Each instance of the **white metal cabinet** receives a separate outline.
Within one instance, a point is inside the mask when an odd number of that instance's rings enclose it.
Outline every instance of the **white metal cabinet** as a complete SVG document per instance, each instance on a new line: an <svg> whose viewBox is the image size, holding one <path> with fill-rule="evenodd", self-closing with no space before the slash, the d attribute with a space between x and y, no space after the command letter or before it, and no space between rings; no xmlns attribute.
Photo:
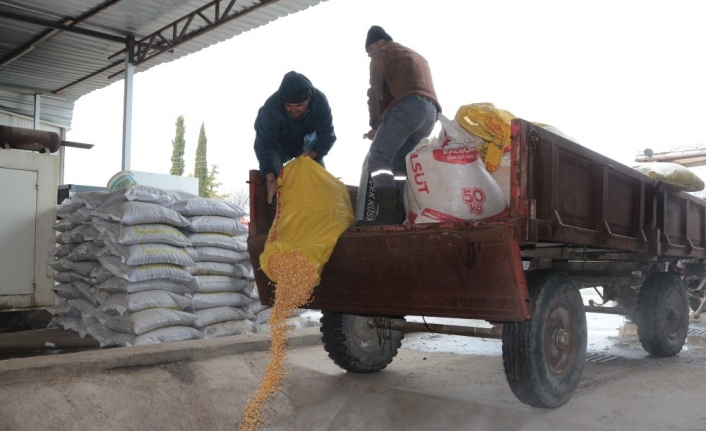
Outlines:
<svg viewBox="0 0 706 431"><path fill-rule="evenodd" d="M0 213L0 275L0 291L3 295L32 294L34 282L35 223L37 208L37 172L12 169L0 168L0 200L3 204Z"/></svg>
<svg viewBox="0 0 706 431"><path fill-rule="evenodd" d="M55 155L18 150L0 149L0 310L41 307L53 305L54 297L51 288L54 284L53 279L48 278L47 263L47 254L54 246L55 233L53 228L56 218L56 202L58 179L59 158Z"/></svg>

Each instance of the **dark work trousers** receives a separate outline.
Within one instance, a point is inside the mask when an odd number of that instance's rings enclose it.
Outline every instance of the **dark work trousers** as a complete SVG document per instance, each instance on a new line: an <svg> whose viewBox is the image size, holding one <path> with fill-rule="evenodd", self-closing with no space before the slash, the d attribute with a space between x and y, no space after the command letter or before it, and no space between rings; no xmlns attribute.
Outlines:
<svg viewBox="0 0 706 431"><path fill-rule="evenodd" d="M370 147L370 155L368 169L374 182L374 189L395 187L397 182L398 188L403 188L406 175L406 163L405 158L422 139L429 136L437 120L437 108L430 99L416 95L412 95L405 98L385 114ZM396 182L395 177L399 178Z"/></svg>

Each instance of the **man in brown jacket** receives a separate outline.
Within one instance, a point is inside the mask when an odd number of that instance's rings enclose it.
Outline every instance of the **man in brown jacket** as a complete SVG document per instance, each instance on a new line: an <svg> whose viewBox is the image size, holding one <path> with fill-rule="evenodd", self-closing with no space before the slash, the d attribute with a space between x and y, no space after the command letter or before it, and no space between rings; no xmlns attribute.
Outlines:
<svg viewBox="0 0 706 431"><path fill-rule="evenodd" d="M437 100L428 63L420 54L396 42L380 26L372 26L368 32L365 44L366 51L371 59L370 68L370 87L368 91L368 100L371 130L366 135L372 141L368 158L368 169L372 180L377 202L377 213L373 220L359 220L356 226L372 226L403 223L405 218L402 199L402 191L406 177L405 157L422 138L429 137L441 108Z"/></svg>

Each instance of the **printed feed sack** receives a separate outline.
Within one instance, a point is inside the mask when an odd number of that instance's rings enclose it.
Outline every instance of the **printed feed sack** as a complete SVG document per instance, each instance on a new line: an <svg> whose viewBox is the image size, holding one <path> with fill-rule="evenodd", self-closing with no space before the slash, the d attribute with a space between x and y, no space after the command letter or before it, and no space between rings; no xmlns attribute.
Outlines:
<svg viewBox="0 0 706 431"><path fill-rule="evenodd" d="M464 221L507 217L508 211L506 200L500 187L485 168L477 150L472 146L460 144L451 144L439 147L424 140L406 158L408 178L405 195L409 223L424 223L450 221Z"/></svg>

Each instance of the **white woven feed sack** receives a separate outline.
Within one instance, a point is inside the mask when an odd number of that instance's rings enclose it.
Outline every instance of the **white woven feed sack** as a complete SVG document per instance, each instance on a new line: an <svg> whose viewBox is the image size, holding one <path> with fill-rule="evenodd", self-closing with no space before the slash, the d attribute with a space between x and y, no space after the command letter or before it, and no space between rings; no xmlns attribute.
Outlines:
<svg viewBox="0 0 706 431"><path fill-rule="evenodd" d="M192 313L188 313L180 311L162 308L151 308L124 315L113 316L101 313L97 313L96 317L103 326L113 331L136 335L140 335L160 328L172 326L192 326L198 317Z"/></svg>
<svg viewBox="0 0 706 431"><path fill-rule="evenodd" d="M170 193L155 187L143 185L131 185L133 186L126 187L113 191L106 202L131 201L136 201L157 204L157 205L168 206L175 202L174 198Z"/></svg>
<svg viewBox="0 0 706 431"><path fill-rule="evenodd" d="M57 205L56 209L56 213L57 217L61 218L70 216L72 214L76 211L86 206L81 202L73 201L69 199L65 199L61 204Z"/></svg>
<svg viewBox="0 0 706 431"><path fill-rule="evenodd" d="M188 254L194 262L213 262L232 263L236 263L249 258L249 254L246 252L239 252L219 247L191 247L186 249Z"/></svg>
<svg viewBox="0 0 706 431"><path fill-rule="evenodd" d="M213 216L195 216L189 218L190 225L185 228L189 231L203 233L215 233L227 235L234 237L244 235L248 232L247 228L238 221L229 217Z"/></svg>
<svg viewBox="0 0 706 431"><path fill-rule="evenodd" d="M63 299L82 299L94 306L98 306L109 299L109 294L92 287L85 283L80 281L76 281L69 283L62 283L55 285L52 289L58 298Z"/></svg>
<svg viewBox="0 0 706 431"><path fill-rule="evenodd" d="M178 283L168 280L153 279L141 282L132 283L120 277L113 276L98 286L99 289L111 294L122 293L130 294L140 292L154 290L162 290L182 295L191 294L191 289L182 283Z"/></svg>
<svg viewBox="0 0 706 431"><path fill-rule="evenodd" d="M127 311L131 313L152 308L160 308L171 309L181 311L191 306L191 299L187 297L169 292L157 290L128 294L119 293L111 296L109 300L98 308L99 312L107 313L113 315L124 315Z"/></svg>
<svg viewBox="0 0 706 431"><path fill-rule="evenodd" d="M493 217L499 218L507 215L507 205L501 189L484 167L478 152L472 146L461 144L451 144L441 147L422 141L406 158L407 165L408 189L406 194L408 213L408 222L413 223L424 223L448 221L462 221L486 219Z"/></svg>
<svg viewBox="0 0 706 431"><path fill-rule="evenodd" d="M69 243L79 244L84 242L93 240L98 238L99 232L95 228L90 225L82 224L55 237L55 242L60 245L71 244Z"/></svg>
<svg viewBox="0 0 706 431"><path fill-rule="evenodd" d="M189 221L178 213L172 210L156 204L134 201L118 201L116 202L107 202L94 210L93 214L98 217L109 221L122 223L124 225L151 224L165 224L177 227L189 227Z"/></svg>
<svg viewBox="0 0 706 431"><path fill-rule="evenodd" d="M47 309L47 311L53 315L64 315L76 317L83 319L91 317L97 308L84 299L71 299L61 301L54 306Z"/></svg>
<svg viewBox="0 0 706 431"><path fill-rule="evenodd" d="M167 244L138 244L125 246L115 243L109 241L105 241L105 247L96 254L100 256L106 255L118 257L123 264L131 265L170 264L185 267L193 266L194 262L187 252L185 248L172 246Z"/></svg>
<svg viewBox="0 0 706 431"><path fill-rule="evenodd" d="M255 333L257 329L254 323L248 320L241 320L237 321L231 321L210 325L203 328L201 330L205 338L216 338L220 337Z"/></svg>
<svg viewBox="0 0 706 431"><path fill-rule="evenodd" d="M229 249L235 251L247 251L246 237L232 237L224 234L212 233L189 233L188 237L193 247L216 247Z"/></svg>
<svg viewBox="0 0 706 431"><path fill-rule="evenodd" d="M79 244L71 243L68 244L60 245L50 250L47 254L50 259L51 260L55 259L59 259L67 257Z"/></svg>
<svg viewBox="0 0 706 431"><path fill-rule="evenodd" d="M48 325L48 328L56 327L68 331L68 330L77 331L77 328L81 325L82 319L79 317L64 315L56 315Z"/></svg>
<svg viewBox="0 0 706 431"><path fill-rule="evenodd" d="M229 292L240 292L246 288L249 284L248 280L244 278L238 278L229 276L211 275L202 275L200 276L195 276L192 282L189 286L193 292L202 293Z"/></svg>
<svg viewBox="0 0 706 431"><path fill-rule="evenodd" d="M232 218L237 220L246 215L248 213L236 205L232 203L214 199L198 197L179 201L172 204L171 208L184 216L219 216Z"/></svg>
<svg viewBox="0 0 706 431"><path fill-rule="evenodd" d="M53 226L53 229L60 232L65 232L75 228L80 225L90 221L92 218L92 210L84 207L83 207L78 210L68 214L59 221Z"/></svg>
<svg viewBox="0 0 706 431"><path fill-rule="evenodd" d="M168 264L156 264L135 266L123 264L118 256L101 255L99 258L100 263L107 271L132 283L143 282L148 280L159 279L167 280L187 285L192 281L192 277L186 269L180 266ZM104 281L111 277L107 277Z"/></svg>
<svg viewBox="0 0 706 431"><path fill-rule="evenodd" d="M140 335L135 335L113 331L106 329L90 334L100 343L100 347L118 346L127 347L184 341L204 338L203 334L198 330L194 328L185 326L170 326L150 331Z"/></svg>
<svg viewBox="0 0 706 431"><path fill-rule="evenodd" d="M233 292L219 292L217 293L195 293L193 296L193 309L196 310L218 307L242 307L251 302L251 299L239 293Z"/></svg>
<svg viewBox="0 0 706 431"><path fill-rule="evenodd" d="M187 247L192 245L188 238L180 231L172 226L164 224L151 224L123 225L119 223L109 222L98 218L94 218L93 225L100 234L99 238L109 240L123 245L127 245L151 243L159 243L168 244L180 247Z"/></svg>
<svg viewBox="0 0 706 431"><path fill-rule="evenodd" d="M240 308L226 307L217 307L213 308L209 308L195 311L195 316L197 317L192 326L199 329L211 325L228 321L238 321L248 319L254 319L255 317L249 312Z"/></svg>

